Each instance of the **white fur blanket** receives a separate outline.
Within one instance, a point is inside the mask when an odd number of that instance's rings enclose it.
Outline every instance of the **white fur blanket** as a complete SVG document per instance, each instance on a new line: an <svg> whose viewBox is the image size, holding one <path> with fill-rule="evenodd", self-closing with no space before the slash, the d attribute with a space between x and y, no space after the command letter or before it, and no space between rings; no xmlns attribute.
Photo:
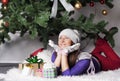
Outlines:
<svg viewBox="0 0 120 81"><path fill-rule="evenodd" d="M24 76L22 75L20 70L17 68L11 68L13 69L9 69L6 74L0 73L0 81L63 81L61 80L66 81L120 81L120 69L115 70L111 71L103 71L94 75L87 75L73 76L72 77L68 76L59 76L56 78L49 79L45 78L43 78L32 76ZM51 55L51 51L45 50L37 55L39 56L37 57L41 57L45 62L49 62L50 60Z"/></svg>
<svg viewBox="0 0 120 81"><path fill-rule="evenodd" d="M8 70L6 74L2 74L1 72L0 77L0 81L2 80L7 81L62 81L60 80L65 81L120 81L120 69L119 69L112 71L103 71L94 75L87 75L73 76L72 77L66 76L59 76L56 78L49 79L45 78L43 78L32 76L25 76L21 75L21 71L20 70L16 68L11 68L13 69Z"/></svg>

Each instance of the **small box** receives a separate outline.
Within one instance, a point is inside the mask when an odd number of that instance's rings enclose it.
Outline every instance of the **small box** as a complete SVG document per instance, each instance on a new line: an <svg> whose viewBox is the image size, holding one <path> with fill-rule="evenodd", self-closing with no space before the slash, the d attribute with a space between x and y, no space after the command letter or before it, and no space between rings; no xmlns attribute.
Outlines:
<svg viewBox="0 0 120 81"><path fill-rule="evenodd" d="M43 77L43 69L37 69L35 72L35 76L39 77Z"/></svg>
<svg viewBox="0 0 120 81"><path fill-rule="evenodd" d="M46 78L53 78L57 77L57 72L56 68L50 68L46 69L43 69L43 77Z"/></svg>

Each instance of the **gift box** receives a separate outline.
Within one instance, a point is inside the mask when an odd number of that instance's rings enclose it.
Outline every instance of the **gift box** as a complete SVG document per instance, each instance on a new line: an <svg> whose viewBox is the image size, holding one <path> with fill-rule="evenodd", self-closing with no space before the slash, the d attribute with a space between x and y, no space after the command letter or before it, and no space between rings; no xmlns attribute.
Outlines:
<svg viewBox="0 0 120 81"><path fill-rule="evenodd" d="M50 68L48 69L44 69L43 72L43 77L46 78L53 78L57 77L57 73L56 68Z"/></svg>
<svg viewBox="0 0 120 81"><path fill-rule="evenodd" d="M38 64L40 63L19 63L19 67L18 67L21 71L24 67L25 66L31 65L31 67L35 70L40 69L38 68L43 68L44 63Z"/></svg>
<svg viewBox="0 0 120 81"><path fill-rule="evenodd" d="M38 71L36 70L42 69L44 64L43 59L37 57L37 56L34 56L30 57L26 59L27 63L20 63L19 65L19 69L22 70L22 74L25 75L36 75L37 74L38 76ZM40 72L41 73L39 70L40 77L41 76ZM36 74L36 72L37 72L37 73Z"/></svg>
<svg viewBox="0 0 120 81"><path fill-rule="evenodd" d="M36 72L39 72L36 70L41 69L42 69L44 64L45 63L38 64L40 63L20 63L18 68L21 70L23 75L32 75L36 76ZM42 72L39 73L41 77L41 75L40 73Z"/></svg>
<svg viewBox="0 0 120 81"><path fill-rule="evenodd" d="M26 76L29 75L34 75L34 73L33 66L30 64L26 64L25 66L24 64L23 70L22 68L21 74Z"/></svg>
<svg viewBox="0 0 120 81"><path fill-rule="evenodd" d="M30 57L26 59L27 63L20 63L19 65L19 69L21 69L21 71L24 67L25 66L33 66L31 67L35 70L41 68L42 68L42 67L44 63L42 59L37 57L38 56L32 56L34 57Z"/></svg>
<svg viewBox="0 0 120 81"><path fill-rule="evenodd" d="M54 64L50 62L51 63L45 63L43 66L43 77L46 78L53 78L57 77L57 72L56 68Z"/></svg>
<svg viewBox="0 0 120 81"><path fill-rule="evenodd" d="M37 69L35 72L35 76L39 77L43 77L43 69L41 68L42 69Z"/></svg>

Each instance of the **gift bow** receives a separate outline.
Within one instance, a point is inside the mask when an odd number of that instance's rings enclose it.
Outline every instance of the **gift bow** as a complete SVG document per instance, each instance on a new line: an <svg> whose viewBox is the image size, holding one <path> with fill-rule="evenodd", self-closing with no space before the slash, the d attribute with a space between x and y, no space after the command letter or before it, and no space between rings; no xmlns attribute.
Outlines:
<svg viewBox="0 0 120 81"><path fill-rule="evenodd" d="M69 11L74 11L74 7L69 3L65 1L67 0L59 0L63 6L66 10L66 11L71 12ZM51 19L52 17L56 17L58 5L58 0L54 0L53 6L52 7L51 17L50 15ZM53 1L53 0L50 0L52 1Z"/></svg>
<svg viewBox="0 0 120 81"><path fill-rule="evenodd" d="M26 61L30 63L43 63L43 59L38 59L38 57L36 56L32 56L34 57L27 58Z"/></svg>

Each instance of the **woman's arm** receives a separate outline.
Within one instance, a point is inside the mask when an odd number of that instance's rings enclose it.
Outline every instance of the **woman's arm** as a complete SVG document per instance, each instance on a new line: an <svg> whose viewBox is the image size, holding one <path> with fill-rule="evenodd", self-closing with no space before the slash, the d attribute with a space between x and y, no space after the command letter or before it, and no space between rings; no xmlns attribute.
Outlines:
<svg viewBox="0 0 120 81"><path fill-rule="evenodd" d="M57 56L56 52L53 52L51 59L51 60L54 64L56 62L54 61L58 61L56 59L57 57ZM56 65L57 73L59 76L61 73L59 64L57 67Z"/></svg>
<svg viewBox="0 0 120 81"><path fill-rule="evenodd" d="M61 64L62 72L68 69L69 69L68 59L67 55L63 54L62 53L62 57Z"/></svg>
<svg viewBox="0 0 120 81"><path fill-rule="evenodd" d="M90 62L90 60L88 59L82 59L84 60L79 60L71 69L69 68L62 72L63 77L65 75L69 76L67 75L71 76L74 75L78 75L82 74L86 72L89 66Z"/></svg>

